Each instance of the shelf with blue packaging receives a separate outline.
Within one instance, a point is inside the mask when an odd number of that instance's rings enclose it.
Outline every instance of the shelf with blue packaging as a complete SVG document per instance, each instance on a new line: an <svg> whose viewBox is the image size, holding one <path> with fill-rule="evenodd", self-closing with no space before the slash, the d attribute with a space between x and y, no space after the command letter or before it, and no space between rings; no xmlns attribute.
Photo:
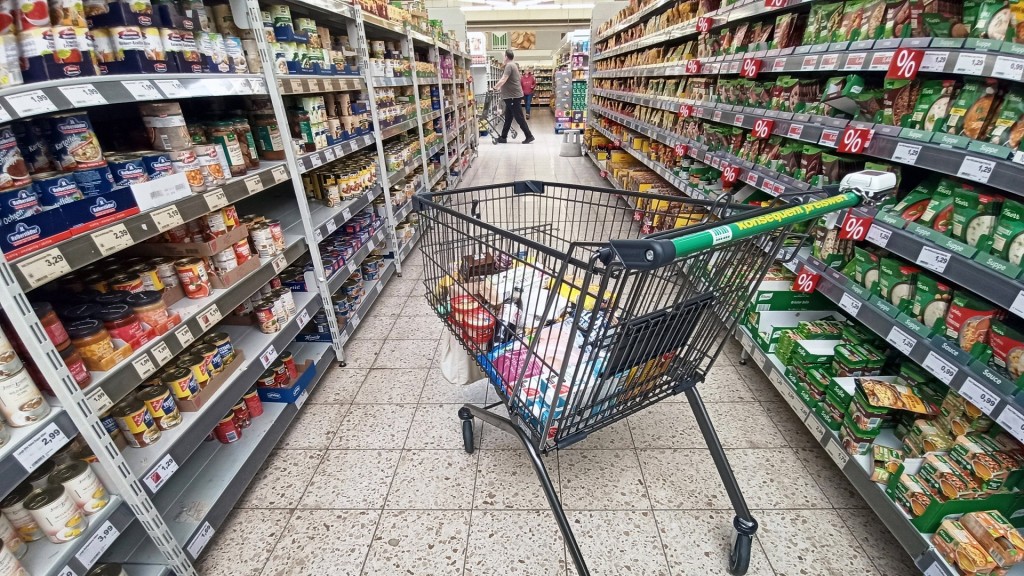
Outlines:
<svg viewBox="0 0 1024 576"><path fill-rule="evenodd" d="M301 173L305 173L322 165L351 154L368 146L375 142L375 137L373 133L355 137L302 156L298 157L297 162L301 169Z"/></svg>
<svg viewBox="0 0 1024 576"><path fill-rule="evenodd" d="M161 100L217 96L248 95L267 95L266 84L262 76L251 74L171 73L158 75L126 74L103 76L88 76L22 84L0 90L0 122L71 110L77 110L93 106Z"/></svg>
<svg viewBox="0 0 1024 576"><path fill-rule="evenodd" d="M425 123L433 120L439 118L441 114L441 110L432 110L432 111L422 116L421 123Z"/></svg>
<svg viewBox="0 0 1024 576"><path fill-rule="evenodd" d="M356 9L354 5L340 0L288 0L287 4L301 8L315 11L324 15L339 16L352 20L356 19ZM364 17L368 14L364 13Z"/></svg>
<svg viewBox="0 0 1024 576"><path fill-rule="evenodd" d="M336 293L341 287L362 264L367 255L375 249L381 246L385 238L385 228L382 226L370 236L370 237L348 260L345 267L338 270L327 279L328 291L332 294Z"/></svg>
<svg viewBox="0 0 1024 576"><path fill-rule="evenodd" d="M381 138L386 139L403 133L418 126L418 125L427 120L421 120L419 116L417 116L403 121L381 130Z"/></svg>
<svg viewBox="0 0 1024 576"><path fill-rule="evenodd" d="M190 561L196 560L234 507L238 499L255 476L326 372L334 358L333 348L327 343L290 343L298 329L297 322L293 321L273 338L273 343L262 352L246 359L247 365L240 369L252 372L252 383L261 372L287 348L293 355L298 366L310 361L313 365L297 379L303 391L294 402L262 402L263 414L251 419L251 425L243 430L238 440L227 445L214 441L203 443L153 498L154 505L164 518L175 539L182 544ZM150 540L140 538L144 533L139 529L118 540L108 555L110 561L125 563L160 564L163 558ZM307 319L319 309L319 296L311 294L307 297L311 303L301 314ZM228 327L233 338L240 337L242 327ZM190 514L179 513L186 509L196 511Z"/></svg>
<svg viewBox="0 0 1024 576"><path fill-rule="evenodd" d="M432 157L436 154L441 151L444 146L444 144L440 142L428 149L425 155L428 159Z"/></svg>
<svg viewBox="0 0 1024 576"><path fill-rule="evenodd" d="M290 264L308 251L302 232L302 224L297 218L284 231L287 248L283 253L260 261L259 267L227 288L213 290L210 296L200 299L185 299L169 307L170 313L181 313L181 323L132 352L129 357L103 372L91 372L93 382L83 391L94 412L102 413L132 392L140 383L213 328L221 318L228 316L241 304Z"/></svg>
<svg viewBox="0 0 1024 576"><path fill-rule="evenodd" d="M7 494L20 484L40 465L48 458L66 445L78 432L68 413L61 406L51 406L50 412L41 420L30 425L16 428L6 425L11 437L0 450L0 494Z"/></svg>
<svg viewBox="0 0 1024 576"><path fill-rule="evenodd" d="M380 185L375 185L367 192L353 198L346 199L337 205L332 207L322 204L310 204L310 220L313 224L313 235L317 242L327 237L356 214L366 208L384 191ZM287 217L298 218L298 213ZM287 220L277 218L283 222Z"/></svg>
<svg viewBox="0 0 1024 576"><path fill-rule="evenodd" d="M28 575L85 574L109 548L125 536L126 531L135 519L133 512L126 502L119 496L111 494L107 505L92 515L84 518L88 525L76 539L60 544L51 542L45 538L28 544L28 552L19 560Z"/></svg>
<svg viewBox="0 0 1024 576"><path fill-rule="evenodd" d="M352 338L361 322L371 310L384 287L394 274L396 269L394 259L385 259L386 265L381 269L379 279L375 280L364 280L365 295L354 313L349 314L341 331L341 336L339 344L343 346Z"/></svg>
<svg viewBox="0 0 1024 576"><path fill-rule="evenodd" d="M140 213L76 236L10 261L19 284L27 291L121 250L149 239L173 227L219 209L288 180L288 170L283 162L262 162L260 168L245 175L227 180L225 184L201 194L190 193L185 177L170 177L139 185L155 193L176 195L182 199Z"/></svg>
<svg viewBox="0 0 1024 576"><path fill-rule="evenodd" d="M930 536L920 532L910 522L909 516L885 493L885 489L871 480L871 470L874 466L871 456L850 456L844 448L838 434L829 428L801 399L793 385L785 375L785 368L774 354L765 353L754 340L749 330L744 326L738 326L736 335L743 348L750 356L747 364L753 364L762 371L801 421L847 479L905 550L919 568L928 568L933 564L927 553L931 550ZM889 432L883 432L875 442L898 449L902 444ZM958 576L958 572L952 571L928 572L929 576Z"/></svg>
<svg viewBox="0 0 1024 576"><path fill-rule="evenodd" d="M284 95L291 95L314 94L328 92L363 90L366 86L364 79L360 76L325 76L303 75L289 75L285 76L278 76L277 81L280 92Z"/></svg>

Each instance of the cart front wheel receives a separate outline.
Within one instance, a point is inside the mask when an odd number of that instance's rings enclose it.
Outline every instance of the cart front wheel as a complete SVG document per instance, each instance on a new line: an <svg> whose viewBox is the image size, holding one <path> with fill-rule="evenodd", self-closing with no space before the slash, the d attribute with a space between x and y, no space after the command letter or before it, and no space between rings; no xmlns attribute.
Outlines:
<svg viewBox="0 0 1024 576"><path fill-rule="evenodd" d="M463 407L458 410L458 415L462 423L462 432L464 443L464 449L469 454L473 454L474 450L474 442L473 415L467 408Z"/></svg>
<svg viewBox="0 0 1024 576"><path fill-rule="evenodd" d="M729 571L733 576L743 576L748 571L753 536L741 534L737 533L730 556Z"/></svg>

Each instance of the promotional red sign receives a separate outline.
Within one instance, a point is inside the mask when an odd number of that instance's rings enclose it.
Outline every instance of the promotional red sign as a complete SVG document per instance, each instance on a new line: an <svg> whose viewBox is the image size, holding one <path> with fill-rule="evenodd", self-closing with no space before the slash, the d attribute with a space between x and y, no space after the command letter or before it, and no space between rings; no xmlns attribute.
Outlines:
<svg viewBox="0 0 1024 576"><path fill-rule="evenodd" d="M764 5L766 8L770 8L774 9L786 7L790 0L765 0Z"/></svg>
<svg viewBox="0 0 1024 576"><path fill-rule="evenodd" d="M613 142L613 146L619 148L621 147L622 143L621 139L615 139Z"/></svg>
<svg viewBox="0 0 1024 576"><path fill-rule="evenodd" d="M842 133L838 143L837 149L840 153L857 154L861 154L866 148L869 142L871 135L871 130L867 128L856 127L851 125L846 127Z"/></svg>
<svg viewBox="0 0 1024 576"><path fill-rule="evenodd" d="M865 238L873 222L873 217L869 216L861 216L856 214L852 211L848 211L840 229L839 235L839 239L859 241Z"/></svg>
<svg viewBox="0 0 1024 576"><path fill-rule="evenodd" d="M740 169L738 167L730 165L723 165L722 168L721 181L724 186L728 187L734 184L739 178Z"/></svg>
<svg viewBox="0 0 1024 576"><path fill-rule="evenodd" d="M739 73L741 77L753 79L757 77L762 65L762 60L755 58L744 58Z"/></svg>
<svg viewBox="0 0 1024 576"><path fill-rule="evenodd" d="M814 272L805 266L804 266L793 281L792 287L792 291L804 293L813 293L820 279L820 275Z"/></svg>
<svg viewBox="0 0 1024 576"><path fill-rule="evenodd" d="M774 122L772 119L760 118L753 123L752 134L756 139L766 139L770 137L772 133Z"/></svg>
<svg viewBox="0 0 1024 576"><path fill-rule="evenodd" d="M914 79L922 64L924 54L923 50L907 48L900 48L895 53L890 62L886 76L887 79L893 79L910 80Z"/></svg>
<svg viewBox="0 0 1024 576"><path fill-rule="evenodd" d="M688 151L688 146L684 144L676 144L674 148L677 157L682 157L686 155Z"/></svg>
<svg viewBox="0 0 1024 576"><path fill-rule="evenodd" d="M698 60L687 60L685 66L685 74L699 74L701 70L701 62Z"/></svg>
<svg viewBox="0 0 1024 576"><path fill-rule="evenodd" d="M688 104L680 104L678 112L679 117L687 118L693 114L693 107Z"/></svg>

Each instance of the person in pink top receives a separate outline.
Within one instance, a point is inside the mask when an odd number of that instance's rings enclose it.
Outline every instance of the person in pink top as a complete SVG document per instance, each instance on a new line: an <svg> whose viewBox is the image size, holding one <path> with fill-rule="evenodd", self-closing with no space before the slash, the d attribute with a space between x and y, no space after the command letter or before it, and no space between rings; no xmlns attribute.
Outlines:
<svg viewBox="0 0 1024 576"><path fill-rule="evenodd" d="M533 74L532 69L528 69L521 78L521 85L524 96L525 110L525 115L526 119L530 118L531 105L533 94L536 84L536 80Z"/></svg>

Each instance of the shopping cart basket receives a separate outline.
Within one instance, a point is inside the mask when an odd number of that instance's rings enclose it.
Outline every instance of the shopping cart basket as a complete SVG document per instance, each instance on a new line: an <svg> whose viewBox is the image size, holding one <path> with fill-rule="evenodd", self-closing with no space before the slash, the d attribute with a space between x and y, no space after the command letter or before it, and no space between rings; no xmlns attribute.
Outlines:
<svg viewBox="0 0 1024 576"><path fill-rule="evenodd" d="M424 280L427 300L488 376L501 401L487 406L466 405L459 410L466 452L473 452L473 417L516 435L526 448L580 576L590 575L539 454L565 447L668 396L685 394L734 508L736 536L730 556L730 572L745 574L756 527L697 389L713 365L736 318L789 236L793 225L859 203L860 197L852 192L817 200L799 197L786 204L762 208L666 196L530 181L420 195L416 199L423 228ZM658 232L641 236L638 220ZM507 418L489 410L504 405Z"/></svg>
<svg viewBox="0 0 1024 576"><path fill-rule="evenodd" d="M498 91L491 91L486 93L484 103L483 118L493 140L497 140L500 135L505 119L505 106L504 102L500 97ZM514 126L510 128L509 136L516 138L518 134Z"/></svg>

